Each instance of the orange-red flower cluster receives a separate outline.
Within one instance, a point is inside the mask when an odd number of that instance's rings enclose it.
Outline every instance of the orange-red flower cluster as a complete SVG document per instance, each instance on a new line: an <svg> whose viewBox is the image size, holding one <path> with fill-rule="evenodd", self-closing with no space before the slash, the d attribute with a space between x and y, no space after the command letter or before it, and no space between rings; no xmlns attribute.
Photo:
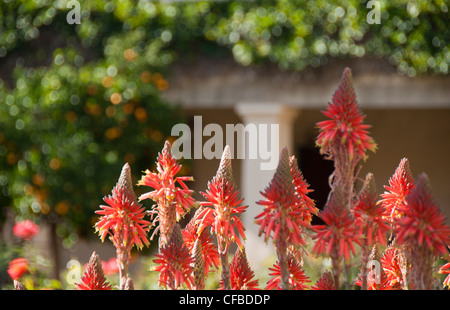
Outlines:
<svg viewBox="0 0 450 310"><path fill-rule="evenodd" d="M99 234L102 242L108 234L111 240L116 248L125 251L129 251L135 244L140 250L144 245L149 246L149 241L146 235L146 229L151 223L143 219L145 215L145 211L141 204L138 203L131 184L131 173L128 163L123 166L121 175L118 182L112 191L112 195L103 198L108 205L100 205L101 210L95 212L101 216L95 226Z"/></svg>
<svg viewBox="0 0 450 310"><path fill-rule="evenodd" d="M445 264L439 269L439 273L442 274L448 274L448 275L444 280L442 284L444 288L450 289L450 255L448 255L447 261L449 261L449 262Z"/></svg>
<svg viewBox="0 0 450 310"><path fill-rule="evenodd" d="M30 220L23 220L23 221L16 223L13 227L13 234L17 237L24 240L29 240L31 239L39 233L39 226Z"/></svg>
<svg viewBox="0 0 450 310"><path fill-rule="evenodd" d="M400 244L405 243L420 247L424 246L432 253L436 255L447 253L447 247L450 243L450 227L445 224L446 219L444 215L440 210L431 193L431 189L427 175L423 173L418 178L414 187L406 198L407 207L403 209L404 216L398 220L398 224L395 229L396 238L396 242Z"/></svg>
<svg viewBox="0 0 450 310"><path fill-rule="evenodd" d="M151 238L159 231L161 235L160 238L160 244L167 242L170 237L173 228L178 220L185 216L195 204L195 200L192 196L193 191L186 186L185 181L193 181L193 177L186 176L182 177L176 177L182 166L177 162L176 158L172 155L170 142L166 141L163 149L159 154L157 162L157 172L153 172L146 170L144 175L138 183L141 186L148 186L154 189L154 190L141 195L138 200L150 199L156 202L153 212L156 216L153 222L153 226L159 221L159 226L155 229ZM177 182L181 187L177 186Z"/></svg>
<svg viewBox="0 0 450 310"><path fill-rule="evenodd" d="M288 152L285 147L281 152L278 166L273 178L269 185L262 194L265 199L257 202L257 204L265 206L264 211L255 217L256 224L260 225L259 235L264 234L265 242L271 237L276 243L280 238L283 242L297 246L301 246L305 245L303 234L305 228L309 227L313 214L317 213L314 203L307 195L310 191L297 165L297 160L293 157L289 158Z"/></svg>
<svg viewBox="0 0 450 310"><path fill-rule="evenodd" d="M308 277L303 270L301 265L296 258L292 255L288 255L287 260L287 265L289 276L288 283L289 281L289 289L294 290L304 290L309 287L305 283L311 282ZM273 267L268 269L272 272L269 275L273 277L267 282L266 290L271 290L273 289L280 290L284 289L282 285L282 278L281 267L278 261Z"/></svg>
<svg viewBox="0 0 450 310"><path fill-rule="evenodd" d="M322 121L316 124L319 128L320 132L315 144L320 147L320 152L323 154L334 155L334 148L339 145L343 146L346 151L349 155L350 159L353 159L355 154L360 158L365 158L367 150L375 151L377 146L373 140L368 134L367 130L371 126L363 124L364 116L359 110L354 90L351 71L349 68L345 68L338 88L334 94L331 102L326 110L321 112L331 120Z"/></svg>
<svg viewBox="0 0 450 310"><path fill-rule="evenodd" d="M102 267L100 259L94 250L87 267L83 274L81 279L81 283L75 283L77 289L82 290L111 290L110 284L106 281Z"/></svg>
<svg viewBox="0 0 450 310"><path fill-rule="evenodd" d="M165 288L167 287L171 289L181 289L184 283L189 290L194 283L193 272L193 265L195 262L188 249L184 243L180 227L176 224L170 237L169 241L160 248L160 253L154 254L157 258L152 262L159 264L151 268L151 270L159 272L159 285Z"/></svg>
<svg viewBox="0 0 450 310"><path fill-rule="evenodd" d="M235 253L233 259L230 264L230 281L232 290L258 290L258 280L254 278L255 274L254 273L249 266L244 248L238 248ZM224 289L223 281L221 281L220 289Z"/></svg>
<svg viewBox="0 0 450 310"><path fill-rule="evenodd" d="M389 185L384 187L387 191L381 195L382 199L381 202L385 209L386 217L390 222L395 224L395 220L401 217L405 211L406 205L406 197L411 191L414 186L414 180L411 174L408 158L403 158L400 162L393 175L389 180Z"/></svg>
<svg viewBox="0 0 450 310"><path fill-rule="evenodd" d="M213 232L217 237L219 254L225 253L233 240L239 247L243 247L240 238L245 239L245 229L237 214L243 213L248 206L241 206L244 199L241 199L233 179L231 163L231 152L228 144L224 150L220 164L217 172L213 179L208 182L208 186L206 191L201 194L208 200L200 204L205 207L198 216L201 222L199 229L201 230L209 226Z"/></svg>
<svg viewBox="0 0 450 310"><path fill-rule="evenodd" d="M194 246L197 241L199 241L201 247L201 251L202 259L204 263L205 274L207 274L212 266L219 269L220 261L217 246L214 242L213 238L209 231L204 229L200 230L199 227L200 224L199 219L199 215L201 215L205 207L201 207L196 210L193 217L182 231L183 236L183 240L187 247L189 248L191 255L194 255Z"/></svg>
<svg viewBox="0 0 450 310"><path fill-rule="evenodd" d="M336 288L335 289L334 279L330 271L325 271L322 275L311 288L311 290L335 290Z"/></svg>
<svg viewBox="0 0 450 310"><path fill-rule="evenodd" d="M16 258L9 262L7 272L12 279L14 280L18 280L21 276L27 272L28 272L28 260L24 258Z"/></svg>
<svg viewBox="0 0 450 310"><path fill-rule="evenodd" d="M342 196L339 192L335 192L331 199L319 216L325 223L327 225L316 225L317 234L313 238L317 240L313 248L313 252L320 255L320 254L324 253L328 255L332 254L342 257L346 260L350 260L350 251L353 255L357 254L354 245L355 244L361 245L361 236L360 229L354 225L354 220L349 210L345 206ZM333 249L337 249L337 253L331 253Z"/></svg>
<svg viewBox="0 0 450 310"><path fill-rule="evenodd" d="M366 177L365 183L361 191L358 196L358 198L353 210L354 212L355 226L359 228L359 233L364 236L365 245L369 247L377 243L381 245L386 245L386 234L390 229L384 218L384 209L382 205L377 203L377 198L375 181L373 176L370 172Z"/></svg>

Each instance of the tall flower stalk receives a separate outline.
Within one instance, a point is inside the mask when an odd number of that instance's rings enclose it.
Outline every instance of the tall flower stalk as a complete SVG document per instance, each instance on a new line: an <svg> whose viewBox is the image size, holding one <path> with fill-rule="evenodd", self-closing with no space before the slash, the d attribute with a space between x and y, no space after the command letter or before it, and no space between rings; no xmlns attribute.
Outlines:
<svg viewBox="0 0 450 310"><path fill-rule="evenodd" d="M357 198L357 201L354 207L355 226L359 228L359 233L363 236L361 242L361 270L362 290L367 290L367 280L369 256L370 249L375 245L386 245L386 234L389 230L389 227L387 223L384 219L384 209L382 205L377 203L377 199L376 186L373 174L369 173L366 177L365 182Z"/></svg>
<svg viewBox="0 0 450 310"><path fill-rule="evenodd" d="M380 203L382 204L385 210L385 214L384 216L391 226L391 232L390 241L392 241L392 245L398 249L397 254L403 277L401 282L404 289L408 289L410 286L410 271L411 267L410 256L410 249L407 245L396 242L394 234L396 227L400 224L399 219L403 217L405 211L408 207L406 198L414 187L416 185L410 169L410 165L407 158L402 158L394 173L389 180L388 185L383 186L386 191L382 194Z"/></svg>
<svg viewBox="0 0 450 310"><path fill-rule="evenodd" d="M324 221L325 225L316 225L316 234L313 238L317 240L313 248L313 252L319 255L324 254L328 255L331 259L331 272L333 276L336 289L341 289L341 283L342 263L348 262L351 258L351 254L356 255L355 244L361 245L361 234L359 230L354 224L354 219L349 210L345 206L345 200L340 192L336 191L319 216Z"/></svg>
<svg viewBox="0 0 450 310"><path fill-rule="evenodd" d="M232 172L231 157L231 152L228 144L224 150L217 173L209 183L206 192L201 193L207 200L200 203L204 208L198 216L200 222L199 227L199 232L209 226L217 239L218 250L220 257L222 269L222 279L225 290L231 289L228 252L232 242L235 242L239 247L243 247L240 238L245 239L244 227L237 215L244 212L247 206L240 206L244 199L240 199L239 192L235 185Z"/></svg>
<svg viewBox="0 0 450 310"><path fill-rule="evenodd" d="M373 139L369 136L367 130L370 126L362 123L365 117L359 109L357 102L353 84L352 74L350 68L345 68L341 78L340 83L332 98L332 102L328 104L328 108L321 112L330 119L317 123L319 130L319 134L316 140L316 144L320 149L320 153L326 155L326 158L334 161L334 171L330 178L331 195L338 186L344 198L344 206L348 209L352 209L352 202L354 195L354 184L357 174L356 168L358 163L361 159L366 159L368 150L375 152L377 146Z"/></svg>
<svg viewBox="0 0 450 310"><path fill-rule="evenodd" d="M138 183L139 186L148 186L153 188L154 190L141 195L139 201L150 199L155 202L150 213L154 217L151 225L156 227L151 237L152 240L157 232L160 232L159 243L159 249L168 242L174 226L179 220L187 214L196 203L192 196L193 192L186 186L185 181L193 181L193 177L187 176L175 177L182 167L172 155L170 142L166 141L163 149L159 154L157 161L157 172L153 172L146 170L144 175ZM177 186L178 183L181 187Z"/></svg>
<svg viewBox="0 0 450 310"><path fill-rule="evenodd" d="M430 183L426 174L422 173L418 178L415 185L410 194L406 197L407 206L404 210L404 216L400 218L395 230L396 240L399 243L403 243L410 248L412 275L414 289L423 290L428 290L432 289L433 283L433 264L439 255L445 255L447 252L447 247L450 242L450 227L445 224L446 218L435 201L431 191Z"/></svg>
<svg viewBox="0 0 450 310"><path fill-rule="evenodd" d="M120 283L119 287L123 290L125 286L128 276L128 268L131 258L131 249L135 246L139 249L149 245L149 241L146 235L146 229L151 225L149 221L143 220L146 214L143 206L138 202L132 187L131 171L128 162L123 167L117 184L112 190L112 194L103 198L107 205L100 205L101 210L95 212L101 216L95 226L95 228L103 242L108 235L116 249L117 261L119 268Z"/></svg>
<svg viewBox="0 0 450 310"><path fill-rule="evenodd" d="M263 235L266 242L272 237L277 252L278 262L278 268L280 271L280 287L283 289L290 289L288 262L288 249L291 245L298 249L303 247L306 243L303 235L305 228L310 227L310 222L312 217L311 213L315 213L316 211L313 201L306 196L310 191L297 166L297 162L295 158L290 159L287 148L283 148L280 155L279 163L273 178L264 192L260 192L265 199L256 203L265 207L261 213L255 217L256 224L260 225L259 236Z"/></svg>

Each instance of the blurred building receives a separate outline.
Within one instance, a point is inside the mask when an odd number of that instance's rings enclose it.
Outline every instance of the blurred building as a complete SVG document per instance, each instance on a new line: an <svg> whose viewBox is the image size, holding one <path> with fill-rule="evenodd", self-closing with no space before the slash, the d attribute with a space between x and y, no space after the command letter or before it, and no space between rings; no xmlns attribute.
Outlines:
<svg viewBox="0 0 450 310"><path fill-rule="evenodd" d="M222 125L224 133L226 124L279 124L279 148L287 146L291 155L295 154L306 179L314 191L311 195L316 201L318 207L322 208L328 193L328 177L333 168L332 163L323 159L314 144L318 131L314 124L326 118L319 112L326 108L338 84L344 68L351 67L358 103L366 116L365 123L371 125L370 134L378 145L378 152L369 154L368 159L362 166L359 176L362 180L369 171L375 175L379 194L383 193L386 184L403 157L408 157L414 177L425 171L429 177L434 195L445 215L450 219L450 164L448 160L450 152L450 76L423 76L411 78L398 75L394 67L384 61L363 59L340 61L334 60L327 65L298 72L283 71L271 65L265 65L245 67L237 64L231 59L222 60L201 58L192 63L174 65L170 81L170 88L166 93L166 98L173 102L180 104L192 127L194 126L194 116L202 116L202 127L213 123ZM263 197L259 194L269 183L275 170L261 170L258 159L233 159L233 167L236 181L249 207L243 217L247 238L247 251L251 265L259 265L273 250L272 244L267 245L257 236L258 228L254 223L254 218L263 208L255 203ZM192 174L196 181L193 186L196 193L206 190L207 182L214 176L219 163L218 159L203 159L192 159ZM204 136L203 143L210 138Z"/></svg>

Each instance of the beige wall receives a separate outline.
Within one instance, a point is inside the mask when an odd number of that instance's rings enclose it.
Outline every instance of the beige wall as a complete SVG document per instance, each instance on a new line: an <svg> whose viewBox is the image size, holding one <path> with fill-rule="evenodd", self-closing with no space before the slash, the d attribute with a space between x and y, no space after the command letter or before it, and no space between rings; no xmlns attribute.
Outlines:
<svg viewBox="0 0 450 310"><path fill-rule="evenodd" d="M383 185L386 185L402 158L406 156L409 160L412 172L415 179L422 172L427 173L431 183L433 193L440 207L447 217L447 221L450 225L450 109L444 109L427 110L423 109L391 109L367 110L363 110L367 117L364 123L372 125L369 132L379 146L377 152L369 154L369 158L364 164L359 176L363 178L369 171L375 175L379 194L384 193ZM326 118L316 109L302 109L294 125L295 147L312 146L318 133L315 123ZM234 124L242 122L232 109L223 108L215 109L185 109L186 117L202 114L204 127L207 123ZM196 181L191 186L197 193L206 189L207 182L213 177L219 164L219 160L192 160L192 174ZM240 165L239 160L233 160L233 168L236 181L239 187L240 177ZM198 193L197 199L204 199ZM245 202L249 205L254 202Z"/></svg>

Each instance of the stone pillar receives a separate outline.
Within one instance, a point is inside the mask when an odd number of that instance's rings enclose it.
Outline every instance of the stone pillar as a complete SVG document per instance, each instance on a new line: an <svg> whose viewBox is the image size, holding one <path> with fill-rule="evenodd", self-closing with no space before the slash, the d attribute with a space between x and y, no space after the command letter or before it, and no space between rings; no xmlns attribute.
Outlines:
<svg viewBox="0 0 450 310"><path fill-rule="evenodd" d="M242 217L242 221L245 226L247 239L245 243L246 251L250 266L254 270L262 267L271 266L276 261L276 254L271 238L266 245L262 237L258 237L259 226L254 223L255 217L263 210L263 206L255 204L264 197L259 192L264 190L272 179L278 163L278 160L281 149L286 146L292 156L294 151L293 138L293 123L298 113L297 109L283 105L279 103L240 103L235 106L236 112L243 122L244 126L253 124L257 127L260 125L267 125L270 129L272 124L278 124L279 131L274 140L269 136L266 137L269 151L275 148L272 153L277 157L273 159L277 163L270 169L261 169L261 164L268 161L263 159L258 155L256 159L250 159L247 152L241 162L241 179L240 190L245 204L249 206ZM250 143L249 139L243 139L239 147L245 149ZM261 134L258 130L258 149L261 144ZM271 146L271 141L274 142Z"/></svg>

